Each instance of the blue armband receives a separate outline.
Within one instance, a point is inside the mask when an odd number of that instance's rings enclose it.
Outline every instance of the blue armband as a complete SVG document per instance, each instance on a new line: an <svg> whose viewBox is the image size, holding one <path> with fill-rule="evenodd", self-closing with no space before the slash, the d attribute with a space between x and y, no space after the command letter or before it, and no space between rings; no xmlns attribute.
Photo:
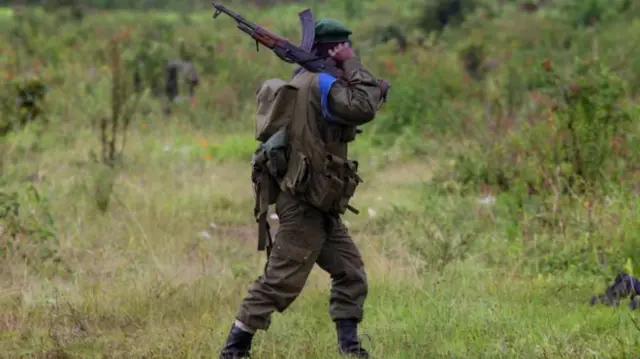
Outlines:
<svg viewBox="0 0 640 359"><path fill-rule="evenodd" d="M321 94L321 109L323 117L329 122L333 122L329 109L328 102L328 98L332 85L336 82L336 78L329 74L325 73L319 73L319 86Z"/></svg>

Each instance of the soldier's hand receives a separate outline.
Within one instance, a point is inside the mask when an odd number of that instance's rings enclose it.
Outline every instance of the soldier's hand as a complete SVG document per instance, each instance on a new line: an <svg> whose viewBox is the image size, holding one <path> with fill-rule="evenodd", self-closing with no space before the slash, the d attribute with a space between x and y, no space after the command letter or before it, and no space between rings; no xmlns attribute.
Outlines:
<svg viewBox="0 0 640 359"><path fill-rule="evenodd" d="M329 51L329 54L336 62L341 63L354 57L355 53L348 43L341 43Z"/></svg>

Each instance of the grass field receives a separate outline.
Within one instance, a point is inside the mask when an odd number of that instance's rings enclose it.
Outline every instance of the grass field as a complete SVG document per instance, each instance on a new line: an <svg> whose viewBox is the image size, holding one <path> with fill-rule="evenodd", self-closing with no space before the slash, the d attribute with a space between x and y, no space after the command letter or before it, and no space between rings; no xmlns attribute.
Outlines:
<svg viewBox="0 0 640 359"><path fill-rule="evenodd" d="M1 138L2 192L19 194L21 215L10 223L5 217L0 237L5 245L0 270L0 357L59 358L216 358L247 286L259 275L265 260L263 252L257 252L249 160L256 145L252 135L253 90L264 78L287 75L292 69L264 50L254 55L251 41L238 33L228 19L175 25L180 38L199 49L218 45L211 72L204 71L206 53L195 55L202 77L197 103L178 105L170 118L162 115L160 102L146 95L128 130L122 162L116 173L91 159L101 149L96 122L109 114L109 68L104 53L108 37L132 26L135 34L147 30L158 17L118 13L89 15L82 24L58 25L65 35L49 39L46 33L32 33L34 52L16 46L0 53L6 80L36 62L42 63L40 77L51 83L46 99L48 126L35 123ZM476 136L474 125L462 131L464 116L483 124L487 97L505 98L512 89L499 80L491 91L466 82L453 45L441 45L397 55L386 45L376 57L366 35L362 35L364 61L394 84L389 105L354 144L352 154L360 161L364 183L353 201L362 214L344 216L363 254L371 285L361 332L374 358L636 358L640 356L640 317L623 303L620 307L589 306L589 298L606 287L617 267L631 271L640 264L640 205L637 169L625 172L625 183L610 181L598 191L566 195L550 192L515 209L518 196L493 186L467 186L453 176L460 153L474 153L485 138ZM335 331L328 315L329 277L316 267L303 293L284 314L275 314L271 330L257 334L254 355L258 358L335 358ZM511 39L492 39L497 29L538 26L508 14L483 26L481 35L445 32L442 41L486 41L497 55ZM550 56L557 65L578 54L591 55L593 41L579 30L571 33L577 45L565 54L549 51L549 43L512 49L516 56L532 56L535 64ZM629 29L629 38L640 34L640 22L611 23L597 34L604 63L615 63L616 55L633 47L621 43L620 28ZM110 206L104 213L96 207L96 185L115 173ZM369 8L353 23L366 32L384 11L400 17L388 7ZM272 27L289 35L296 32L295 6L280 11L289 19ZM639 153L636 117L627 141L631 155ZM245 10L252 19L274 23L278 8L260 14ZM11 223L35 230L12 239L7 233ZM626 97L635 102L633 77L629 74ZM87 37L82 31L97 31L104 26L103 38ZM323 15L340 14L339 8L319 8ZM558 22L544 20L552 34ZM479 151L476 161L493 153ZM531 41L523 30L519 42ZM28 197L34 187L41 198ZM638 61L629 59L630 74Z"/></svg>

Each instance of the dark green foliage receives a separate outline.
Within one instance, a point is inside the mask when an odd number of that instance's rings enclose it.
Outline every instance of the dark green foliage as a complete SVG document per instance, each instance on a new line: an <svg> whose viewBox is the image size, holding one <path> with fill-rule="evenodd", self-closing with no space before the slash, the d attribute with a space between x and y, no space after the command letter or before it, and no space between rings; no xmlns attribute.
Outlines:
<svg viewBox="0 0 640 359"><path fill-rule="evenodd" d="M595 63L588 61L578 60L571 81L562 79L554 76L549 93L560 101L557 118L559 127L563 129L567 135L563 140L563 147L561 156L571 165L573 174L586 182L595 183L603 180L606 172L605 168L615 164L618 154L613 147L616 136L623 136L629 132L634 110L624 101L625 85L622 79L601 63Z"/></svg>
<svg viewBox="0 0 640 359"><path fill-rule="evenodd" d="M167 21L158 20L153 22L153 26L148 27L138 38L129 45L129 50L125 58L127 70L131 71L138 77L137 86L137 90L150 89L153 95L158 96L164 92L164 78L165 68L169 60L175 53L172 49L171 44L175 42L175 25ZM181 45L180 50L189 56L182 46Z"/></svg>
<svg viewBox="0 0 640 359"><path fill-rule="evenodd" d="M154 95L159 95L163 92L164 78L164 70L168 60L170 52L169 46L164 42L156 41L148 39L142 39L137 48L137 53L134 59L130 62L129 67L134 66L135 72L139 77L140 89L149 88Z"/></svg>
<svg viewBox="0 0 640 359"><path fill-rule="evenodd" d="M43 116L44 108L44 100L47 88L43 80L37 77L32 77L27 76L20 77L7 81L1 86L2 92L0 95L0 136L6 135L9 132L25 125L30 122L44 118Z"/></svg>
<svg viewBox="0 0 640 359"><path fill-rule="evenodd" d="M628 152L625 136L631 131L630 124L635 110L624 102L625 89L622 80L602 64L578 60L570 77L562 79L548 63L550 70L541 73L547 86L545 90L553 101L551 116L522 126L516 130L509 131L476 154L467 153L459 155L456 171L458 180L464 183L495 185L505 190L520 188L528 189L523 194L560 188L585 189L604 184L605 180L617 179L633 161L630 157L638 157Z"/></svg>
<svg viewBox="0 0 640 359"><path fill-rule="evenodd" d="M0 188L0 256L4 258L16 254L35 267L45 261L52 260L57 261L57 253L59 245L57 236L54 228L55 224L53 216L48 207L48 199L41 194L32 184L22 190L16 191L9 191Z"/></svg>
<svg viewBox="0 0 640 359"><path fill-rule="evenodd" d="M619 16L628 12L632 9L633 4L631 0L572 0L561 3L563 10L571 23L576 27L592 26L604 21L609 21Z"/></svg>
<svg viewBox="0 0 640 359"><path fill-rule="evenodd" d="M200 10L210 8L212 2L204 0L185 0L181 1L161 0L146 0L142 1L120 0L50 0L44 2L41 0L10 0L6 1L1 1L0 5L22 5L39 6L45 3L48 8L68 8L75 9L81 6L94 9L101 9L114 10L118 9L139 10L157 9L176 10ZM239 0L238 2L261 7L273 6L278 4L299 2L299 0Z"/></svg>
<svg viewBox="0 0 640 359"><path fill-rule="evenodd" d="M376 28L374 35L374 39L376 43L386 43L392 41L396 41L398 51L403 52L407 50L408 45L408 41L407 37L404 31L397 25L394 24Z"/></svg>
<svg viewBox="0 0 640 359"><path fill-rule="evenodd" d="M345 3L345 15L347 19L351 19L355 18L358 13L358 9L361 5L362 4L361 0L345 0L344 5Z"/></svg>
<svg viewBox="0 0 640 359"><path fill-rule="evenodd" d="M460 59L465 69L470 76L476 80L480 80L483 76L484 69L483 69L486 59L486 55L484 49L481 45L472 43L461 50L460 55Z"/></svg>
<svg viewBox="0 0 640 359"><path fill-rule="evenodd" d="M49 0L44 3L44 9L49 12L58 16L60 20L67 21L76 21L80 22L84 19L85 13L84 6L87 6L82 1L78 0Z"/></svg>
<svg viewBox="0 0 640 359"><path fill-rule="evenodd" d="M455 26L461 24L467 15L476 9L477 4L475 0L427 0L422 10L422 14L418 21L418 27L422 30L427 33L435 31L436 32L442 31L447 26Z"/></svg>

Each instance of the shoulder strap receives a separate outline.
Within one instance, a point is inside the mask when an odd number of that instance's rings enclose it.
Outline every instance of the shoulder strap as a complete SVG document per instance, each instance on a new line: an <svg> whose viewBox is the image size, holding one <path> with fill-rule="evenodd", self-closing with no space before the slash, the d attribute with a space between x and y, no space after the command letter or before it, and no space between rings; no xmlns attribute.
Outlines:
<svg viewBox="0 0 640 359"><path fill-rule="evenodd" d="M320 132L319 127L311 119L316 118L315 114L309 113L314 110L309 105L312 94L312 87L319 85L316 83L318 74L307 72L301 72L290 82L299 88L299 100L297 112L305 115L296 117L292 122L289 130L291 134L293 150L303 151L311 160L311 166L317 171L320 169L316 160L324 157L326 144L323 136Z"/></svg>

